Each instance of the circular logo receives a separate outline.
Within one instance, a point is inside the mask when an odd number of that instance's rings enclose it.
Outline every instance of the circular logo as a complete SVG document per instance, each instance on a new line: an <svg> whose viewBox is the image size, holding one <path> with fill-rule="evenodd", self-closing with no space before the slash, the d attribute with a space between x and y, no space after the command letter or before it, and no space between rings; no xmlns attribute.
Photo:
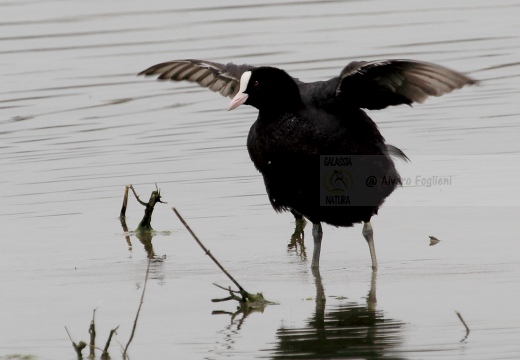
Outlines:
<svg viewBox="0 0 520 360"><path fill-rule="evenodd" d="M335 195L346 194L354 185L354 180L351 174L347 170L343 169L331 169L325 173L322 180L324 188L330 193Z"/></svg>

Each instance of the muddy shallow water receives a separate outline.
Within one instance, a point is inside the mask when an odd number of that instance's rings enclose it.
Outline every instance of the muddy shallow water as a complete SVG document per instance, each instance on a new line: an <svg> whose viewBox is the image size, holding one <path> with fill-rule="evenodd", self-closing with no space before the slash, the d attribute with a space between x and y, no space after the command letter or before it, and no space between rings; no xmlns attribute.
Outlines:
<svg viewBox="0 0 520 360"><path fill-rule="evenodd" d="M126 234L118 219L125 185L131 183L145 200L158 184L166 205L157 204L152 224L157 231L152 241L155 256L134 340L129 349L131 359L369 358L410 359L517 359L520 353L520 312L516 300L520 292L519 228L520 126L519 86L520 6L516 1L454 3L400 0L353 2L194 2L183 5L165 2L0 1L0 224L2 231L0 262L0 360L13 355L30 355L37 359L75 359L64 325L76 341L88 341L88 327L95 307L99 348L103 347L110 330L120 325L109 352L116 359L129 337L142 291L149 247L132 234ZM244 142L257 111L246 106L227 113L228 99L190 84L176 84L135 77L136 73L158 62L185 58L279 66L306 82L335 76L350 61L389 58L410 58L433 62L468 73L482 84L416 105L369 112L389 142L403 149L412 161L397 164L406 184L392 195L372 221L380 268L377 274L371 273L369 252L358 225L347 230L324 226L320 273L311 272L312 234L307 225L304 242L291 241L295 222L290 214L276 214L270 207L261 177L250 162ZM278 303L255 313L232 315L237 305L231 302L213 303L209 300L227 295L211 284L232 285L201 250L170 210L175 205L206 245L244 287ZM135 230L144 210L131 198L126 221ZM460 313L471 330L468 335L456 312ZM431 235L442 241L429 247ZM434 183L437 178L451 179L443 184Z"/></svg>

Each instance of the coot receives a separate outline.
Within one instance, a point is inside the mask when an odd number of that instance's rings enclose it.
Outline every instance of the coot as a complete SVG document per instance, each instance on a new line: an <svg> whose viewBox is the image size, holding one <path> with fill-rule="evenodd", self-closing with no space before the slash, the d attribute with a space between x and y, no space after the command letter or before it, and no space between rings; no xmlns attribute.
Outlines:
<svg viewBox="0 0 520 360"><path fill-rule="evenodd" d="M421 103L430 96L439 96L476 82L469 77L441 66L425 62L409 60L356 61L348 64L339 75L325 81L306 83L290 76L284 70L268 66L237 65L232 63L224 64L200 60L190 59L160 63L145 70L138 75L157 75L160 80L191 81L232 98L228 111L244 104L255 106L260 114L248 133L247 146L252 161L263 176L269 200L276 211L295 210L313 223L314 249L312 263L313 269L319 266L323 222L336 226L349 227L356 223L364 223L362 233L369 245L373 270L378 268L370 219L400 183L400 178L391 156L407 160L406 155L396 147L386 144L376 125L363 109L375 110L394 105Z"/></svg>

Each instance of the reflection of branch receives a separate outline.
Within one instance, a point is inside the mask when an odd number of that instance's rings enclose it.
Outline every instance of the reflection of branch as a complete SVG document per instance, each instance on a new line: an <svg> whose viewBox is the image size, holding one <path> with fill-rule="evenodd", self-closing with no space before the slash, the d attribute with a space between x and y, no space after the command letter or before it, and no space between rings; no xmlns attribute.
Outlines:
<svg viewBox="0 0 520 360"><path fill-rule="evenodd" d="M120 216L120 219L119 217L124 233L125 233L125 237L130 251L132 250L132 244L130 238L129 231L128 227L126 223L126 219L124 216ZM122 207L125 208L125 204ZM123 213L123 208L122 210Z"/></svg>
<svg viewBox="0 0 520 360"><path fill-rule="evenodd" d="M233 312L218 310L212 312L212 315L223 315L223 314L232 316L230 321L232 326L238 314L243 314L239 321L237 325L237 330L239 330L247 317L252 313L257 312L263 312L265 308L270 302L263 301L265 302L253 304L256 306L253 306L247 303L240 302L240 305L235 312ZM237 300L237 297L232 295L227 300ZM226 299L216 299L211 300L214 301L226 301Z"/></svg>
<svg viewBox="0 0 520 360"><path fill-rule="evenodd" d="M133 339L135 332L139 315L142 305L144 301L144 297L149 274L151 260L151 256L150 258L149 256L148 261L143 289L139 306L137 311L132 330L130 337L127 343L125 349L124 347L123 358L126 359L127 357L127 351L130 344Z"/></svg>

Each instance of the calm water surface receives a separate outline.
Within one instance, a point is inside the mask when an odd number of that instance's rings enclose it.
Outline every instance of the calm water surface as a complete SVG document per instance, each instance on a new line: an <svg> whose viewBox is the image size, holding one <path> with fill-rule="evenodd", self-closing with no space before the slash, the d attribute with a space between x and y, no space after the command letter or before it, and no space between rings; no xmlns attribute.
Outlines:
<svg viewBox="0 0 520 360"><path fill-rule="evenodd" d="M520 356L519 261L520 169L520 57L520 2L512 0L459 2L447 1L349 1L225 2L195 1L182 5L168 1L0 1L0 223L2 230L0 263L0 357L30 355L36 359L75 359L64 325L76 342L88 339L88 326L96 307L97 345L103 347L110 330L120 325L111 347L112 358L121 358L120 346L127 343L140 299L150 244L124 232L118 217L125 185L131 183L145 200L158 183L166 205L157 205L152 224L158 233L152 238L154 260L135 337L129 351L132 359L312 358L399 359L516 359ZM291 214L274 214L268 202L262 180L250 162L245 146L247 133L257 113L250 107L227 113L228 100L191 84L160 83L134 74L158 62L184 58L280 66L306 82L334 77L349 61L388 58L411 58L438 63L467 73L483 83L413 107L401 107L370 112L389 142L403 149L413 162L398 164L406 185L394 193L373 221L380 270L372 275L369 253L359 226L349 229L324 228L321 273L311 273L309 256L312 252L310 225L305 232L307 248L293 238L294 224ZM211 283L229 286L230 282L203 253L169 209L175 205L211 251L245 288L280 303L250 314L235 314L236 303L213 303L209 300L227 295ZM133 230L142 216L142 208L131 198L126 221ZM469 336L454 311L459 311L471 329ZM441 177L451 179L445 186L427 182ZM429 247L430 234L442 241Z"/></svg>

